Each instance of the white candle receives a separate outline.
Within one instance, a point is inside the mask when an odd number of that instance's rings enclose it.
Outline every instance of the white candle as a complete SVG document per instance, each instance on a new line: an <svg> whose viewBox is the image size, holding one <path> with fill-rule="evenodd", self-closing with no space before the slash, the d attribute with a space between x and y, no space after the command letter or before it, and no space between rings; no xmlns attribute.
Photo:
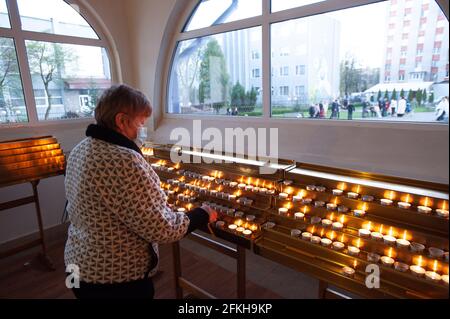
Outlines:
<svg viewBox="0 0 450 319"><path fill-rule="evenodd" d="M321 222L323 227L327 227L326 228L331 226L332 225L332 221L328 219L323 219Z"/></svg>
<svg viewBox="0 0 450 319"><path fill-rule="evenodd" d="M381 259L382 264L385 266L392 267L394 263L395 262L393 258L386 256L382 256Z"/></svg>
<svg viewBox="0 0 450 319"><path fill-rule="evenodd" d="M245 188L246 191L252 191L253 190L253 186L251 185L246 185Z"/></svg>
<svg viewBox="0 0 450 319"><path fill-rule="evenodd" d="M385 206L389 206L392 205L393 201L389 199L383 198L384 199L380 199L380 201L381 205Z"/></svg>
<svg viewBox="0 0 450 319"><path fill-rule="evenodd" d="M241 183L237 185L239 189L244 189L246 186L246 184L242 183Z"/></svg>
<svg viewBox="0 0 450 319"><path fill-rule="evenodd" d="M229 185L231 188L235 188L238 184L237 182L230 182Z"/></svg>
<svg viewBox="0 0 450 319"><path fill-rule="evenodd" d="M332 241L330 239L326 238L322 238L321 241L321 245L325 247L327 247L331 245L332 243Z"/></svg>
<svg viewBox="0 0 450 319"><path fill-rule="evenodd" d="M291 232L291 236L296 237L300 236L301 235L301 231L298 229L292 229Z"/></svg>
<svg viewBox="0 0 450 319"><path fill-rule="evenodd" d="M433 258L441 259L444 255L444 251L441 249L433 247L431 247L428 249L430 257Z"/></svg>
<svg viewBox="0 0 450 319"><path fill-rule="evenodd" d="M410 246L412 252L415 252L420 253L424 251L425 247L424 245L419 243L413 242L412 242Z"/></svg>
<svg viewBox="0 0 450 319"><path fill-rule="evenodd" d="M402 248L408 248L410 246L410 242L408 240L404 239L397 239L396 241L397 247Z"/></svg>
<svg viewBox="0 0 450 319"><path fill-rule="evenodd" d="M258 187L253 187L252 191L255 193L258 193L260 188Z"/></svg>
<svg viewBox="0 0 450 319"><path fill-rule="evenodd" d="M336 204L332 203L328 203L326 204L327 210L332 211L336 210L337 206Z"/></svg>
<svg viewBox="0 0 450 319"><path fill-rule="evenodd" d="M294 195L296 196L293 196L293 202L300 202L301 201L303 197L298 195Z"/></svg>
<svg viewBox="0 0 450 319"><path fill-rule="evenodd" d="M302 204L307 205L311 204L312 200L311 198L304 198L301 200Z"/></svg>
<svg viewBox="0 0 450 319"><path fill-rule="evenodd" d="M444 284L449 285L449 276L447 275L442 275L441 278L444 283Z"/></svg>
<svg viewBox="0 0 450 319"><path fill-rule="evenodd" d="M388 235L384 235L386 236L383 236L383 240L385 244L392 246L395 245L396 241L396 238L392 236Z"/></svg>
<svg viewBox="0 0 450 319"><path fill-rule="evenodd" d="M302 235L302 239L305 240L310 241L312 236L312 234L308 232L303 232Z"/></svg>
<svg viewBox="0 0 450 319"><path fill-rule="evenodd" d="M314 216L312 217L311 218L311 224L317 224L321 222L321 218L318 216Z"/></svg>
<svg viewBox="0 0 450 319"><path fill-rule="evenodd" d="M216 197L218 192L217 190L210 190L210 195Z"/></svg>
<svg viewBox="0 0 450 319"><path fill-rule="evenodd" d="M401 272L406 272L409 268L409 266L407 264L399 262L395 262L394 265L394 269Z"/></svg>
<svg viewBox="0 0 450 319"><path fill-rule="evenodd" d="M377 232L372 232L371 234L371 238L375 240L380 241L383 239L383 235L381 233Z"/></svg>
<svg viewBox="0 0 450 319"><path fill-rule="evenodd" d="M416 276L420 277L424 276L425 272L426 272L425 269L417 265L412 265L414 266L410 266L410 269L413 275L414 274Z"/></svg>
<svg viewBox="0 0 450 319"><path fill-rule="evenodd" d="M326 191L326 187L322 186L317 186L315 187L316 191L321 192L325 192Z"/></svg>
<svg viewBox="0 0 450 319"><path fill-rule="evenodd" d="M347 197L353 199L357 199L359 196L359 194L354 192L348 192L347 195Z"/></svg>
<svg viewBox="0 0 450 319"><path fill-rule="evenodd" d="M318 244L321 243L321 237L317 236L312 236L311 238L311 242L314 244Z"/></svg>
<svg viewBox="0 0 450 319"><path fill-rule="evenodd" d="M342 250L345 246L342 242L336 242L338 241L334 242L333 241L332 247L333 249L338 251Z"/></svg>
<svg viewBox="0 0 450 319"><path fill-rule="evenodd" d="M267 192L267 188L260 188L259 191L259 193L264 194L268 193Z"/></svg>
<svg viewBox="0 0 450 319"><path fill-rule="evenodd" d="M374 197L370 195L363 195L362 198L362 200L368 202L372 202L374 199Z"/></svg>
<svg viewBox="0 0 450 319"><path fill-rule="evenodd" d="M325 206L325 202L323 201L315 201L314 204L315 207L321 207Z"/></svg>
<svg viewBox="0 0 450 319"><path fill-rule="evenodd" d="M305 213L300 212L296 212L294 215L294 219L303 219L305 215L303 214Z"/></svg>
<svg viewBox="0 0 450 319"><path fill-rule="evenodd" d="M358 256L360 252L360 249L356 247L352 246L348 246L348 254L352 256Z"/></svg>
<svg viewBox="0 0 450 319"><path fill-rule="evenodd" d="M308 191L312 191L316 190L316 186L314 185L307 185L306 188Z"/></svg>
<svg viewBox="0 0 450 319"><path fill-rule="evenodd" d="M436 209L436 211L437 215L441 217L448 218L449 216L449 212L448 210L440 209Z"/></svg>
<svg viewBox="0 0 450 319"><path fill-rule="evenodd" d="M178 208L177 211L180 212L186 212L186 209L184 208Z"/></svg>
<svg viewBox="0 0 450 319"><path fill-rule="evenodd" d="M279 215L286 216L288 212L288 208L282 207L283 208L279 208L278 211Z"/></svg>
<svg viewBox="0 0 450 319"><path fill-rule="evenodd" d="M368 253L367 255L367 259L369 262L378 263L378 262L380 259L380 255L379 255L375 253Z"/></svg>
<svg viewBox="0 0 450 319"><path fill-rule="evenodd" d="M234 224L231 224L228 226L229 230L234 231L236 230L238 226Z"/></svg>
<svg viewBox="0 0 450 319"><path fill-rule="evenodd" d="M419 213L428 214L430 214L432 210L430 207L424 206L418 206L417 209Z"/></svg>
<svg viewBox="0 0 450 319"><path fill-rule="evenodd" d="M232 195L234 194L230 195L229 194L228 199L230 201L236 201L236 195Z"/></svg>
<svg viewBox="0 0 450 319"><path fill-rule="evenodd" d="M241 233L246 229L243 227L237 227L236 230L236 232Z"/></svg>
<svg viewBox="0 0 450 319"><path fill-rule="evenodd" d="M441 276L435 272L433 271L426 271L425 276L426 279L434 282L438 282L441 281Z"/></svg>
<svg viewBox="0 0 450 319"><path fill-rule="evenodd" d="M353 277L355 273L355 270L353 268L346 266L344 267L343 267L341 271L343 275L347 276L348 277Z"/></svg>
<svg viewBox="0 0 450 319"><path fill-rule="evenodd" d="M343 194L343 190L337 189L333 189L332 191L333 195L337 196L341 196Z"/></svg>
<svg viewBox="0 0 450 319"><path fill-rule="evenodd" d="M367 213L363 210L357 210L359 209L353 211L354 216L358 217L362 217Z"/></svg>
<svg viewBox="0 0 450 319"><path fill-rule="evenodd" d="M366 238L370 237L371 233L369 230L365 229L359 229L358 232L359 236L365 238Z"/></svg>
<svg viewBox="0 0 450 319"><path fill-rule="evenodd" d="M286 193L282 193L284 192L280 193L279 194L279 199L284 200L286 200L287 199L289 195Z"/></svg>
<svg viewBox="0 0 450 319"><path fill-rule="evenodd" d="M411 204L406 202L398 202L398 207L404 209L409 209L411 206Z"/></svg>
<svg viewBox="0 0 450 319"><path fill-rule="evenodd" d="M343 224L339 222L336 222L332 223L332 229L337 230L339 231L343 229Z"/></svg>
<svg viewBox="0 0 450 319"><path fill-rule="evenodd" d="M251 230L247 229L246 228L243 232L243 235L247 237L251 236L252 232Z"/></svg>

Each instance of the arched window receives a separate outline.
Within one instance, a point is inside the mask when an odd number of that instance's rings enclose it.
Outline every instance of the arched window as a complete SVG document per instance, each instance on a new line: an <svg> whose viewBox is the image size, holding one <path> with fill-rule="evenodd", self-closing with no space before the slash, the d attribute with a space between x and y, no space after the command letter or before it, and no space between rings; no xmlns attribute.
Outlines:
<svg viewBox="0 0 450 319"><path fill-rule="evenodd" d="M59 0L0 0L0 124L27 122L33 123L43 121L92 117L96 101L103 90L111 86L111 67L105 39L87 22L76 2Z"/></svg>
<svg viewBox="0 0 450 319"><path fill-rule="evenodd" d="M449 44L449 28L447 19L436 1L432 0L335 0L202 0L197 3L187 22L178 34L170 70L165 104L167 114L183 114L220 116L255 116L281 118L386 121L448 123L448 100L442 99L448 94Z"/></svg>

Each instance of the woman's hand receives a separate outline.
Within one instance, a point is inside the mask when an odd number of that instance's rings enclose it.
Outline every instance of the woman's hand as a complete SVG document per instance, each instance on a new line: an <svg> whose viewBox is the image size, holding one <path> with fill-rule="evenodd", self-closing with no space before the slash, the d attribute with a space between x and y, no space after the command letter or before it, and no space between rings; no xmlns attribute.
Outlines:
<svg viewBox="0 0 450 319"><path fill-rule="evenodd" d="M209 223L215 222L217 219L218 215L216 211L212 208L206 205L202 205L201 208L207 212L209 216Z"/></svg>

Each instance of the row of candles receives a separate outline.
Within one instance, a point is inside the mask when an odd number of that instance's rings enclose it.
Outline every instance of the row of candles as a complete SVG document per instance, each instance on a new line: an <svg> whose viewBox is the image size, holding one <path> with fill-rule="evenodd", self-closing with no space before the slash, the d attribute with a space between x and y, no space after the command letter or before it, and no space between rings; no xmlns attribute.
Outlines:
<svg viewBox="0 0 450 319"><path fill-rule="evenodd" d="M250 237L253 233L259 229L258 225L250 222L255 220L253 215L247 215L246 218L246 222L241 219L236 219L233 223L228 225L228 230L232 232L237 234L241 234L247 237ZM216 223L216 227L223 228L224 228L226 222L222 221L217 221Z"/></svg>
<svg viewBox="0 0 450 319"><path fill-rule="evenodd" d="M279 193L278 198L282 200L288 200L292 197L292 202L300 202L304 203L313 199L305 198L305 190L300 190L296 195L292 195L294 191L290 186L284 191ZM367 202L372 202L376 199L371 195L361 195L359 192L360 188L359 185L355 191L347 192L346 196L351 199L359 199L361 196L361 200ZM431 205L431 200L426 196L422 201L421 205L417 206L417 212L425 214L430 214L434 211ZM396 196L395 192L391 191L386 191L385 198L380 199L380 204L384 206L389 206L394 205L394 200ZM448 203L444 200L441 207L434 210L438 217L449 218ZM411 207L412 197L408 194L401 199L401 200L397 202L397 207L404 209L410 209ZM341 183L337 188L332 190L332 194L335 196L344 196L345 183ZM326 188L322 186L310 185L306 186L306 190L312 191L325 192Z"/></svg>
<svg viewBox="0 0 450 319"><path fill-rule="evenodd" d="M394 267L395 270L402 272L406 272L409 270L414 275L420 277L424 277L429 280L436 282L442 282L448 285L449 279L447 266L446 274L438 274L438 261L435 259L431 268L430 266L428 271L424 268L425 264L421 255L416 258L416 263L412 265L405 264L399 261L395 261L394 257L396 253L391 246L387 251L383 257L375 253L367 253L367 261L374 263L377 263L381 261L381 264L388 267ZM338 251L344 251L346 239L344 234L338 235L333 231L328 231L324 228L317 232L314 225L307 231L303 232L298 229L291 229L291 236L297 237L309 242ZM354 257L359 257L363 246L360 238L357 239L347 246L347 254ZM346 275L352 276L357 265L356 260L352 268L347 266L342 269L343 273ZM276 224L272 222L268 222L263 226L266 228L273 228Z"/></svg>

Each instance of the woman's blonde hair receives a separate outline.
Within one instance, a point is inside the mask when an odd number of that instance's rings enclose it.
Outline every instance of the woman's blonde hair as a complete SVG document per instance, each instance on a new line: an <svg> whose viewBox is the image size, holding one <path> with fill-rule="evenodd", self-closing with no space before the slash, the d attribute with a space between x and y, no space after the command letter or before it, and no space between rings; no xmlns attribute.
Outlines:
<svg viewBox="0 0 450 319"><path fill-rule="evenodd" d="M143 93L127 85L122 84L120 85L115 85L104 91L98 101L94 112L96 121L98 125L112 129L116 129L115 118L118 113L125 113L133 117L139 115L151 116L152 110L149 100Z"/></svg>

